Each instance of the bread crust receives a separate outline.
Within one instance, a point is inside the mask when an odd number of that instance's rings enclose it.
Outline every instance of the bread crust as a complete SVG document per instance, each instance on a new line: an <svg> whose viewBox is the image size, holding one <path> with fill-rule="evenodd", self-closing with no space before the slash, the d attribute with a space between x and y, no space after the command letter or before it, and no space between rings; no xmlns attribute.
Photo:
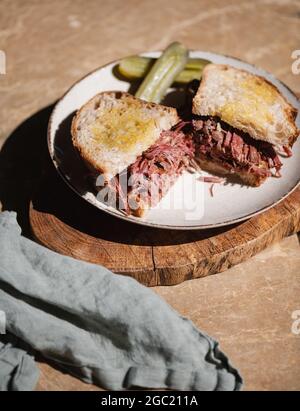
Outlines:
<svg viewBox="0 0 300 411"><path fill-rule="evenodd" d="M209 79L212 73L222 72L230 70L236 72L237 75L241 75L250 78L255 78L260 85L264 83L271 87L281 104L281 108L284 115L284 122L282 122L282 126L288 128L289 132L286 131L283 136L279 136L277 142L277 137L272 136L267 129L262 133L255 130L251 124L246 124L243 129L236 124L231 124L227 122L229 125L248 133L253 138L259 140L267 141L273 144L279 144L292 146L298 137L300 132L295 123L298 112L296 108L292 106L275 85L268 80L261 76L252 74L243 69L239 69L223 64L209 64L204 68L200 85L198 90L193 100L193 113L200 116L207 115L215 115L209 109L205 108L205 100L206 96L204 94ZM221 114L220 119L225 121Z"/></svg>
<svg viewBox="0 0 300 411"><path fill-rule="evenodd" d="M230 170L223 165L221 161L217 160L218 159L211 160L202 156L201 156L196 159L199 164L201 169L209 172L216 175L221 176L226 176L224 177L232 176L233 178L246 185L254 187L258 187L265 181L267 177L255 175L255 174L247 172L247 170L243 171L244 170Z"/></svg>

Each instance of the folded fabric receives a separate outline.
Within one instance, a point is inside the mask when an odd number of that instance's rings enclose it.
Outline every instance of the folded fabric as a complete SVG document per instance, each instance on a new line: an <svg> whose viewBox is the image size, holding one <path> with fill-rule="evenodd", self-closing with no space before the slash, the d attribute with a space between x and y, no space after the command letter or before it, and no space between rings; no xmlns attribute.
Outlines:
<svg viewBox="0 0 300 411"><path fill-rule="evenodd" d="M32 356L22 349L14 346L9 342L6 341L2 342L0 337L0 391L26 391L33 390L38 382L39 372Z"/></svg>
<svg viewBox="0 0 300 411"><path fill-rule="evenodd" d="M192 322L181 316L155 293L131 278L114 274L102 267L57 254L21 236L21 231L16 221L16 213L2 212L0 218L0 309L6 313L7 329L41 353L87 383L95 383L107 389L118 390L136 387L165 388L184 390L240 390L242 383L240 375L229 363L227 358L218 348L218 343L195 327Z"/></svg>

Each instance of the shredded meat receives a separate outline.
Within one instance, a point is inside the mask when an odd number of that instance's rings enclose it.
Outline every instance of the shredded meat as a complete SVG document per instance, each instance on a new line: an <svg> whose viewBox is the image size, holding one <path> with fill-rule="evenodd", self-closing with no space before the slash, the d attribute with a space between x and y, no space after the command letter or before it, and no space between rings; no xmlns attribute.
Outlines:
<svg viewBox="0 0 300 411"><path fill-rule="evenodd" d="M290 148L291 147L285 146L283 146L283 149L287 156L287 157L291 157L292 156L292 152Z"/></svg>
<svg viewBox="0 0 300 411"><path fill-rule="evenodd" d="M257 141L253 139L248 135L229 129L224 129L214 118L209 118L205 120L192 120L197 154L198 153L206 158L216 159L222 162L222 165L230 170L247 170L247 172L266 177L273 175L280 176L280 169L282 164L273 146L267 142ZM288 156L291 152L287 148L283 147ZM272 169L276 170L272 173Z"/></svg>
<svg viewBox="0 0 300 411"><path fill-rule="evenodd" d="M208 183L222 183L226 180L225 179L217 176L200 176L198 179L198 181L200 181Z"/></svg>
<svg viewBox="0 0 300 411"><path fill-rule="evenodd" d="M191 134L186 134L181 130L186 126L187 122L180 122L171 130L162 132L157 142L136 159L137 160L123 172L109 182L109 187L116 192L119 200L119 208L123 209L126 213L130 213L131 204L129 204L129 197L132 199L138 199L142 197L148 202L151 200L151 207L158 203L160 199L169 189L174 183L179 175L189 166L190 160L194 157L195 149L193 139Z"/></svg>
<svg viewBox="0 0 300 411"><path fill-rule="evenodd" d="M191 168L195 170L199 167L195 160L199 157L214 159L221 161L222 165L230 171L245 170L258 176L267 177L272 175L279 177L282 164L273 145L252 139L249 135L241 133L220 123L213 118L195 119L189 121L181 121L171 130L162 132L156 143L138 157L134 163L108 183L108 188L115 194L119 204L119 209L123 210L128 214L133 207L130 198L138 201L142 198L152 206L156 205L174 183L183 170ZM215 183L222 183L224 179L217 177L200 177L198 180L211 183L210 192L213 197L213 188ZM287 156L292 155L290 148L283 146L280 151Z"/></svg>

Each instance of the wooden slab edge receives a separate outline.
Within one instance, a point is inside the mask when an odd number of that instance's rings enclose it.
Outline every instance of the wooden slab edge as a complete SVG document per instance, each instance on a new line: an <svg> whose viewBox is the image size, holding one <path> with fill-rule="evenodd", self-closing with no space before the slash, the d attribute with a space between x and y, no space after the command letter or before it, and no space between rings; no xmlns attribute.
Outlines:
<svg viewBox="0 0 300 411"><path fill-rule="evenodd" d="M300 230L300 189L296 189L293 193L275 207L265 212L226 232L196 243L179 245L182 254L183 251L186 255L186 259L191 260L187 263L170 265L166 266L165 259L169 262L168 257L168 247L158 247L154 248L154 260L155 270L157 275L158 285L175 284L185 281L189 279L202 277L224 271L231 267L248 259L272 244L287 236L295 233ZM201 255L204 251L205 256L203 258L197 250L197 246L201 248Z"/></svg>

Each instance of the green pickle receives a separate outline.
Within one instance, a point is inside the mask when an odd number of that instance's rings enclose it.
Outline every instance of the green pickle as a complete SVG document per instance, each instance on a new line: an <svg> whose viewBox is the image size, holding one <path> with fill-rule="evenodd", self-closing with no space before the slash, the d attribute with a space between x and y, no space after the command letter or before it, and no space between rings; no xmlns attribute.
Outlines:
<svg viewBox="0 0 300 411"><path fill-rule="evenodd" d="M147 57L135 56L131 56L123 59L120 63L118 67L120 74L130 80L134 80L144 78L156 61L158 59ZM174 78L174 82L184 84L188 83L194 79L200 79L202 74L203 68L211 62L205 59L197 58L189 58L183 70Z"/></svg>
<svg viewBox="0 0 300 411"><path fill-rule="evenodd" d="M137 97L150 102L159 103L175 79L184 68L188 59L188 51L182 44L175 42L170 44L162 54L155 62L141 84L135 95Z"/></svg>

